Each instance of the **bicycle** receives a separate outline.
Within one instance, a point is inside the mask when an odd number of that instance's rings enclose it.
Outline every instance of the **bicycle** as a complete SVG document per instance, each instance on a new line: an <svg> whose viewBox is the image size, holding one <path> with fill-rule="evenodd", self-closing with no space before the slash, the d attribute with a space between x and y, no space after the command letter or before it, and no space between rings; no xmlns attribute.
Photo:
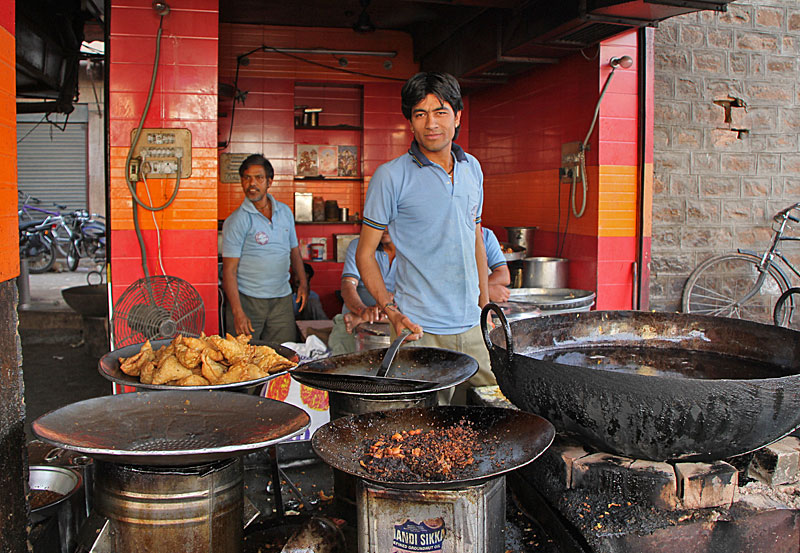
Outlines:
<svg viewBox="0 0 800 553"><path fill-rule="evenodd" d="M709 258L696 267L689 276L683 290L682 312L747 319L763 323L784 325L790 320L796 305L800 304L800 296L796 299L793 294L784 295L791 287L791 281L782 264L800 279L800 273L779 249L781 242L800 241L799 236L783 236L789 229L789 222L800 223L800 218L791 212L800 209L800 201L777 212L774 217L773 236L769 247L762 255L754 251L741 249ZM780 312L775 312L782 297Z"/></svg>

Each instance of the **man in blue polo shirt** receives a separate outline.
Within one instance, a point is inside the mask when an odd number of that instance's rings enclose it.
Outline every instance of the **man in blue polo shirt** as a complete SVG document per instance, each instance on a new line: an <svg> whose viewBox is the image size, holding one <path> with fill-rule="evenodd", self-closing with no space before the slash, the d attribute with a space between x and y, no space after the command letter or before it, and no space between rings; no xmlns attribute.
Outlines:
<svg viewBox="0 0 800 553"><path fill-rule="evenodd" d="M403 114L409 120L414 137L408 153L380 166L371 180L364 205L364 220L356 257L359 270L368 290L385 312L396 333L408 328L419 345L439 347L463 352L476 358L480 366L479 373L469 381L473 386L495 383L479 326L480 309L488 302L488 267L480 223L483 201L483 175L478 161L453 142L458 133L463 105L459 84L451 75L440 73L419 73L407 81L401 92ZM386 289L373 254L383 231L388 228L397 252L396 286L394 298Z"/></svg>
<svg viewBox="0 0 800 553"><path fill-rule="evenodd" d="M289 271L290 265L298 281L297 301L303 310L308 294L308 286L294 225L294 217L288 206L275 200L267 191L274 179L274 170L269 161L261 155L253 154L244 160L239 169L242 187L246 197L241 204L226 220L223 226L223 288L227 297L226 316L226 331L232 334L251 334L254 339L276 343L293 342L297 339Z"/></svg>
<svg viewBox="0 0 800 553"><path fill-rule="evenodd" d="M363 322L373 322L380 321L385 318L381 309L368 291L360 275L356 262L356 253L359 239L355 239L348 245L341 280L341 292L344 305L341 314L334 316L334 325L328 341L328 345L333 355L345 354L354 352L356 347L355 340L352 334L354 327ZM389 293L393 293L395 286L395 248L388 231L384 231L379 244L374 253L383 281Z"/></svg>

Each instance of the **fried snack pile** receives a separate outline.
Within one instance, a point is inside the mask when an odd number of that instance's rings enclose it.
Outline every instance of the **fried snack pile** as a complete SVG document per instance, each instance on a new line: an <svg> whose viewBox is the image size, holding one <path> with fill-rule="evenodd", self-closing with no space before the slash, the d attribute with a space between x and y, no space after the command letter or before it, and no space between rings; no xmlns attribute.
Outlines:
<svg viewBox="0 0 800 553"><path fill-rule="evenodd" d="M249 345L251 336L242 334L236 337L227 334L225 339L217 335L209 336L203 335L199 338L176 336L171 343L154 352L149 340L143 344L139 353L129 358L119 358L120 368L126 375L139 377L140 382L147 384L187 386L202 386L237 383L261 378L294 367L295 363L278 354L273 348L263 345Z"/></svg>
<svg viewBox="0 0 800 553"><path fill-rule="evenodd" d="M443 481L460 477L475 460L473 452L482 450L478 434L472 427L470 422L462 420L457 424L447 428L424 432L420 429L398 432L390 436L382 435L376 440L364 442L365 451L360 461L361 466L382 480L403 482Z"/></svg>

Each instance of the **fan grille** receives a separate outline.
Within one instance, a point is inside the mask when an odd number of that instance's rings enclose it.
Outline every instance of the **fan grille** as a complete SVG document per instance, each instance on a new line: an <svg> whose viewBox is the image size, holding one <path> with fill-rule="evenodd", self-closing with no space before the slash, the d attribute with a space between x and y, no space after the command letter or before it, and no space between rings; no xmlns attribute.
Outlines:
<svg viewBox="0 0 800 553"><path fill-rule="evenodd" d="M169 339L178 334L189 336L199 336L203 330L205 321L204 304L196 289L185 280L171 276L154 276L140 279L129 286L114 305L113 323L115 348L141 343L149 339Z"/></svg>

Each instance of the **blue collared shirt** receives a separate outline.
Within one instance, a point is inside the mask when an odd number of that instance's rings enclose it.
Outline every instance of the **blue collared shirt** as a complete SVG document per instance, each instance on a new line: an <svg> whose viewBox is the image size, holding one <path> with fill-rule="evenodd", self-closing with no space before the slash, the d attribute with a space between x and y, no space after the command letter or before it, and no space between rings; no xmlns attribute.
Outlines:
<svg viewBox="0 0 800 553"><path fill-rule="evenodd" d="M457 145L451 145L455 161L453 182L443 167L428 160L413 141L409 153L379 166L370 182L364 208L364 224L379 230L388 229L396 250L396 282L395 299L402 312L426 331L435 334L457 334L478 325L480 315L478 274L475 256L475 227L480 221L483 202L483 176L479 162Z"/></svg>
<svg viewBox="0 0 800 553"><path fill-rule="evenodd" d="M503 265L507 265L507 263L498 240L493 232L489 229L485 227L482 227L483 238L487 257L488 268L493 271Z"/></svg>
<svg viewBox="0 0 800 553"><path fill-rule="evenodd" d="M359 240L358 238L350 242L346 251L346 257L343 269L342 278L349 277L357 279L358 281L356 290L362 302L367 306L372 306L376 304L376 300L370 294L361 278L356 263L356 252ZM375 252L375 257L379 267L387 292L394 293L395 289L395 272L396 264L391 261L388 254L384 250L380 243ZM349 312L349 310L345 304L343 307L342 314Z"/></svg>
<svg viewBox="0 0 800 553"><path fill-rule="evenodd" d="M237 274L238 289L245 295L258 298L272 298L283 297L291 294L291 287L289 282L290 252L298 243L294 223L294 217L288 206L275 200L270 194L266 195L272 204L272 221L266 217L247 199L225 220L223 227L223 257L239 259Z"/></svg>

